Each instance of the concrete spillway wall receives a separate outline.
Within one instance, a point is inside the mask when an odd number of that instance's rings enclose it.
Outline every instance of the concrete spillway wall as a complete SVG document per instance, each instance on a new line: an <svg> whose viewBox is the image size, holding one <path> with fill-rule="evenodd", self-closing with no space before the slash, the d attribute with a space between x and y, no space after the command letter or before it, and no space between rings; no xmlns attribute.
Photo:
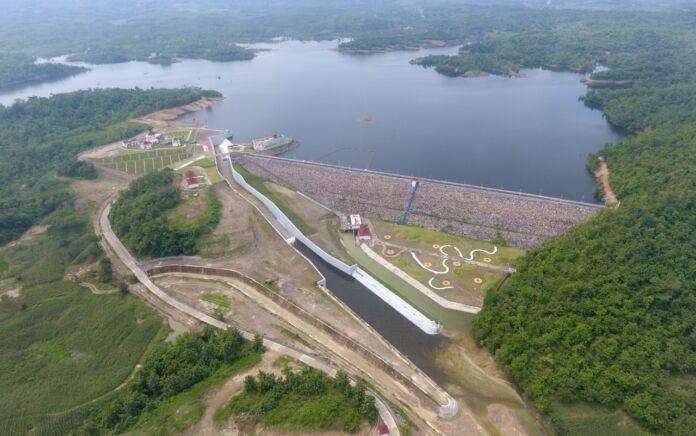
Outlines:
<svg viewBox="0 0 696 436"><path fill-rule="evenodd" d="M236 182L265 205L286 230L290 232L297 240L301 242L325 261L335 268L348 275L353 275L358 265L348 265L327 253L320 247L303 234L287 216L273 202L250 185L246 181L234 168L231 159L230 164L233 176Z"/></svg>
<svg viewBox="0 0 696 436"><path fill-rule="evenodd" d="M243 176L236 171L230 158L229 164L235 181L265 205L287 231L323 260L340 271L354 278L407 319L426 333L432 335L439 334L442 330L441 324L427 317L404 300L387 288L356 265L348 265L327 253L320 247L303 234L281 210L278 206L269 199L247 183Z"/></svg>
<svg viewBox="0 0 696 436"><path fill-rule="evenodd" d="M423 395L438 406L440 417L451 417L457 413L458 408L457 401L424 374L420 374L430 386L425 388L418 385L409 377L396 370L391 364L359 343L348 337L330 325L318 319L294 303L279 294L268 289L254 280L234 270L190 265L169 265L150 268L145 272L150 277L165 274L178 273L203 275L233 278L245 283L302 319L326 333L346 347L360 355L414 391Z"/></svg>

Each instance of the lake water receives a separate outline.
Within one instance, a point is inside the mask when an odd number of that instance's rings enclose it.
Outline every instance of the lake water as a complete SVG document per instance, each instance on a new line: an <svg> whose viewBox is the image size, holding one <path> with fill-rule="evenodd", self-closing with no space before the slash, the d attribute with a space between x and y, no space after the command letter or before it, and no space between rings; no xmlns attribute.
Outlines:
<svg viewBox="0 0 696 436"><path fill-rule="evenodd" d="M409 60L429 53L454 54L457 48L428 49L417 52L399 52L369 55L347 55L332 50L337 42L285 42L254 45L269 50L260 53L254 60L228 63L188 60L167 67L138 62L93 66L90 72L62 80L0 94L0 103L8 104L18 98L99 87L173 87L187 85L219 90L227 97L223 104L186 116L214 128L230 129L239 143L274 133L285 133L303 144L285 155L289 157L502 188L592 202L593 180L585 168L586 155L620 139L598 112L587 109L579 99L587 90L577 74L535 70L525 70L526 78L447 78L431 70L408 64ZM369 116L373 121L361 121L362 116Z"/></svg>

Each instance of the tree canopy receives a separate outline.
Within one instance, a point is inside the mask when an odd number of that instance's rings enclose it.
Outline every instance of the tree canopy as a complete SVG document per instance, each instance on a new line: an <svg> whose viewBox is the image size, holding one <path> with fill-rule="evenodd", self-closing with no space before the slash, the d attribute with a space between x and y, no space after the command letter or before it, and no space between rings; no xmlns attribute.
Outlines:
<svg viewBox="0 0 696 436"><path fill-rule="evenodd" d="M206 212L194 220L177 222L167 218L167 212L172 210L183 202L181 191L176 184L180 177L169 168L148 174L132 182L128 189L120 193L113 207L110 217L115 232L136 255L158 257L195 254L199 251L197 244L200 237L211 232L220 219L220 204L213 190L206 190Z"/></svg>
<svg viewBox="0 0 696 436"><path fill-rule="evenodd" d="M0 106L0 171L5 181L0 188L0 245L18 237L34 223L72 198L64 184L56 183L55 174L72 177L94 178L96 174L91 164L76 162L76 155L89 148L130 137L144 130L146 126L128 120L155 110L186 104L205 96L216 96L220 94L193 88L175 90L159 89L142 90L138 89L125 90L121 89L89 90L57 95L47 98L30 98L7 107Z"/></svg>
<svg viewBox="0 0 696 436"><path fill-rule="evenodd" d="M607 159L611 186L621 201L620 207L606 210L567 233L529 252L505 287L488 292L482 312L474 321L474 335L479 343L486 346L542 411L554 415L554 402L589 402L623 408L649 430L666 434L694 434L696 425L696 305L696 110L696 77L693 63L696 55L696 40L691 15L662 16L659 21L653 16L645 23L618 20L619 28L592 28L572 34L581 24L560 24L550 33L553 41L540 42L511 56L511 47L529 43L531 35L504 37L470 49L482 53L490 53L508 62L530 62L517 65L547 67L556 53L575 53L560 67L588 71L594 61L602 60L610 69L592 74L594 80L613 80L629 82L629 86L590 89L584 102L605 111L608 120L631 134L621 143L608 146L598 154ZM526 58L530 50L544 53L542 58ZM595 167L598 155L588 158L588 167ZM560 431L565 431L562 420L553 419Z"/></svg>

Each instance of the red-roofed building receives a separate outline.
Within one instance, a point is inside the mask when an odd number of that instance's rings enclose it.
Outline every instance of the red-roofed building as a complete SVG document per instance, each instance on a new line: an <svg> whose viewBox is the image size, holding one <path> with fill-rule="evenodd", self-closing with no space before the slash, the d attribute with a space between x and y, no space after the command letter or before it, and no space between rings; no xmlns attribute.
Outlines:
<svg viewBox="0 0 696 436"><path fill-rule="evenodd" d="M381 436L385 436L390 434L389 430L386 424L385 423L381 423L378 427L378 435Z"/></svg>
<svg viewBox="0 0 696 436"><path fill-rule="evenodd" d="M189 189L195 189L199 187L197 175L194 172L189 170L185 174L185 175Z"/></svg>
<svg viewBox="0 0 696 436"><path fill-rule="evenodd" d="M371 231L367 225L362 225L358 230L357 234L359 239L364 240L370 240L372 237Z"/></svg>

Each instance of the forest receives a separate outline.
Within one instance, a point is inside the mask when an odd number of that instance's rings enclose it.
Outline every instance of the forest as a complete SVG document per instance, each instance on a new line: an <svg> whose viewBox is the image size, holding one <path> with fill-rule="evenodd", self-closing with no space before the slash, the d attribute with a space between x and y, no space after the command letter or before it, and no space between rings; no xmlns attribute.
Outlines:
<svg viewBox="0 0 696 436"><path fill-rule="evenodd" d="M42 82L60 79L86 71L86 68L76 66L54 63L36 63L33 57L25 55L12 55L0 53L0 90L4 90Z"/></svg>
<svg viewBox="0 0 696 436"><path fill-rule="evenodd" d="M247 376L244 381L244 392L234 397L221 409L216 412L215 421L220 422L233 415L243 423L262 423L268 427L299 431L340 430L348 432L355 432L363 422L375 423L378 416L373 397L366 394L366 384L360 380L352 387L346 373L341 371L333 379L319 370L309 367L303 367L298 371L293 371L286 365L281 376L277 378L274 374L260 371L257 376Z"/></svg>
<svg viewBox="0 0 696 436"><path fill-rule="evenodd" d="M206 190L206 211L195 219L177 221L168 219L167 213L183 203L182 193L178 185L181 177L169 168L145 175L131 183L128 189L121 192L113 206L110 217L115 232L124 243L137 255L142 256L161 257L183 255L193 255L198 253L198 242L201 237L210 233L220 220L221 206L213 190Z"/></svg>
<svg viewBox="0 0 696 436"><path fill-rule="evenodd" d="M90 163L77 163L76 158L79 153L93 147L130 137L145 129L145 125L129 122L130 119L158 109L186 104L205 96L218 96L218 93L192 88L173 90L121 90L117 89L81 91L44 98L30 98L7 107L0 106L0 166L5 182L0 189L0 245L13 240L42 218L71 200L71 195L64 184L56 183L55 175L73 176L93 178L97 175Z"/></svg>
<svg viewBox="0 0 696 436"><path fill-rule="evenodd" d="M608 161L611 186L621 201L620 207L608 209L565 234L529 252L505 287L488 292L482 313L475 319L474 334L478 343L488 348L542 412L547 414L559 433L568 431L554 407L560 403L590 402L612 408L621 407L649 431L665 434L693 434L696 427L696 307L696 127L694 104L696 100L696 35L693 14L655 14L640 20L628 13L608 25L596 20L556 23L542 39L534 29L473 44L453 59L453 65L474 53L514 64L519 68L540 67L591 73L597 61L609 69L592 73L591 79L630 82L626 87L589 89L583 101L591 107L603 110L609 122L630 134L622 143L610 145L598 153ZM595 168L598 155L588 157L588 168Z"/></svg>

